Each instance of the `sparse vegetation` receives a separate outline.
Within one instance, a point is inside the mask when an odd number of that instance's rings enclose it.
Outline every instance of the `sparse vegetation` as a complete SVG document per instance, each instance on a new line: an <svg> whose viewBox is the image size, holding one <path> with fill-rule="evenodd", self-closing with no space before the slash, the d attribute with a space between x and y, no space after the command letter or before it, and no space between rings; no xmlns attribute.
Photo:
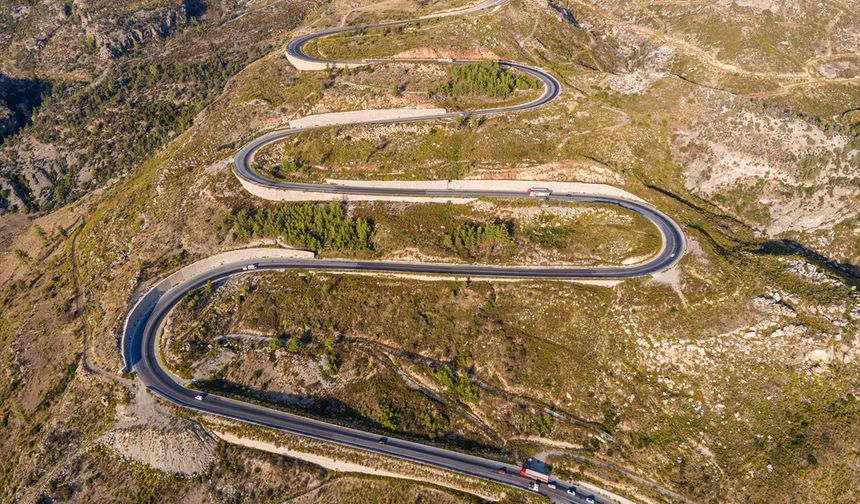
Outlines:
<svg viewBox="0 0 860 504"><path fill-rule="evenodd" d="M297 354L301 353L304 349L304 345L300 339L296 337L291 338L288 346L287 351L292 354Z"/></svg>
<svg viewBox="0 0 860 504"><path fill-rule="evenodd" d="M16 249L13 251L13 255L18 264L22 266L28 265L30 262L30 258L26 251L20 249Z"/></svg>

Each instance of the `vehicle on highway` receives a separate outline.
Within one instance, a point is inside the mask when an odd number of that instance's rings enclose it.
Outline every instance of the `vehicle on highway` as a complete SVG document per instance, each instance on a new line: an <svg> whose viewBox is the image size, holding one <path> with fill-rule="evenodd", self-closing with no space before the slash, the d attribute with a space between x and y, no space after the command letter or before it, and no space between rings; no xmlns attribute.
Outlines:
<svg viewBox="0 0 860 504"><path fill-rule="evenodd" d="M533 187L528 189L529 196L536 197L549 197L552 193L551 189L547 188L537 187Z"/></svg>
<svg viewBox="0 0 860 504"><path fill-rule="evenodd" d="M594 495L590 495L586 497L586 502L589 504L593 504L595 503L595 499Z"/></svg>
<svg viewBox="0 0 860 504"><path fill-rule="evenodd" d="M380 444L387 444L388 442L388 438L386 437L381 437L377 442Z"/></svg>
<svg viewBox="0 0 860 504"><path fill-rule="evenodd" d="M439 62L446 63L453 63L455 59L451 58L441 58L440 57Z"/></svg>
<svg viewBox="0 0 860 504"><path fill-rule="evenodd" d="M556 484L555 482L551 482L547 485L549 489L557 489Z"/></svg>
<svg viewBox="0 0 860 504"><path fill-rule="evenodd" d="M539 483L537 482L533 482L530 484L530 488L532 491L539 492L540 488Z"/></svg>
<svg viewBox="0 0 860 504"><path fill-rule="evenodd" d="M245 271L255 270L259 267L255 264L251 264L243 267L242 270Z"/></svg>
<svg viewBox="0 0 860 504"><path fill-rule="evenodd" d="M577 487L570 487L565 491L570 495L577 495L576 488Z"/></svg>
<svg viewBox="0 0 860 504"><path fill-rule="evenodd" d="M195 395L194 399L198 401L202 401L203 400L203 396L202 394L199 394Z"/></svg>
<svg viewBox="0 0 860 504"><path fill-rule="evenodd" d="M528 458L526 461L520 471L520 475L540 482L549 483L549 469L546 464L534 458Z"/></svg>
<svg viewBox="0 0 860 504"><path fill-rule="evenodd" d="M502 467L503 468L498 469L498 474L507 474L507 472L506 468Z"/></svg>

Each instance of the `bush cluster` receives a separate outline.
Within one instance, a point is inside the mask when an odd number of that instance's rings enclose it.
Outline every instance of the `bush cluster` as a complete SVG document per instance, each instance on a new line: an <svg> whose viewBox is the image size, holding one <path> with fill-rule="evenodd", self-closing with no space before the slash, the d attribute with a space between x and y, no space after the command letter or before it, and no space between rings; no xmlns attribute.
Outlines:
<svg viewBox="0 0 860 504"><path fill-rule="evenodd" d="M536 418L533 425L533 433L540 437L545 437L549 434L552 429L554 421L553 417L547 413L543 413Z"/></svg>
<svg viewBox="0 0 860 504"><path fill-rule="evenodd" d="M475 258L486 254L499 245L508 245L512 243L511 230L508 222L495 221L484 224L466 223L460 225L450 233L443 236L441 245L461 256Z"/></svg>
<svg viewBox="0 0 860 504"><path fill-rule="evenodd" d="M468 376L459 376L454 372L450 366L443 366L432 373L435 379L444 387L449 391L453 393L463 402L477 403L479 400L479 390L478 386L472 383Z"/></svg>

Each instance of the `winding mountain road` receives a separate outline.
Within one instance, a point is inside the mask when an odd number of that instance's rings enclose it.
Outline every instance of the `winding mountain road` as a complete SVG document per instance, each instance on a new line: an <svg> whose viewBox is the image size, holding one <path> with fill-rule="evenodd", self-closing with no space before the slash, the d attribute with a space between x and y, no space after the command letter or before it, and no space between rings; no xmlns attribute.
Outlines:
<svg viewBox="0 0 860 504"><path fill-rule="evenodd" d="M615 267L509 267L480 265L307 259L270 257L260 254L200 268L179 280L164 280L139 299L129 312L124 329L122 347L126 368L134 371L150 392L177 406L271 428L307 437L404 459L522 489L528 489L529 480L519 476L516 466L435 446L391 438L381 444L379 434L362 431L212 394L206 395L203 400L194 399L198 392L189 389L159 363L158 342L162 326L171 311L187 293L208 283L221 281L232 276L265 270L309 270L381 272L442 275L458 277L487 277L533 279L620 279L645 276L672 267L684 253L684 237L679 225L651 205L629 199L599 195L554 193L547 199L575 203L616 205L644 216L658 228L663 238L663 246L658 254L646 262L635 265ZM367 195L396 197L459 198L529 198L525 192L497 191L467 191L356 187L282 182L265 178L252 169L253 156L262 146L314 128L294 128L267 133L246 144L234 157L234 173L245 183L278 190L347 195ZM477 116L518 112L544 106L558 96L562 87L554 77L540 69L509 62L500 62L501 66L530 74L544 83L544 91L539 98L525 104L472 111L464 115ZM310 65L351 66L387 62L383 60L322 61L307 55L301 50L310 40L360 28L367 29L415 22L408 20L357 27L340 27L299 37L289 44L288 51L291 61L305 62ZM449 119L465 113L447 113L398 119L374 120L352 123L366 125ZM420 20L479 12L500 7L508 0L490 0L469 8L425 17ZM566 502L586 502L582 492L576 497L565 492L569 484L559 483L555 491L542 485L541 492L554 500ZM448 60L407 60L413 62L462 63ZM596 502L612 502L604 496L597 496ZM253 265L257 268L249 272L248 265ZM552 182L541 184L553 188ZM498 472L504 466L506 474Z"/></svg>

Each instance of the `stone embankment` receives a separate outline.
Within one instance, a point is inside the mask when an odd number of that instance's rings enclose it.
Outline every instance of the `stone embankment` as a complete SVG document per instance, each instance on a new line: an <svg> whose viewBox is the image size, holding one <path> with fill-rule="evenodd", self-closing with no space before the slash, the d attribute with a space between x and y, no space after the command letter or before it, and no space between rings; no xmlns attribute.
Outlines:
<svg viewBox="0 0 860 504"><path fill-rule="evenodd" d="M312 115L289 121L290 128L306 128L357 124L371 121L392 120L406 120L419 117L440 115L446 113L446 109L438 108L417 109L413 108L395 108L391 109L375 109L317 114Z"/></svg>

